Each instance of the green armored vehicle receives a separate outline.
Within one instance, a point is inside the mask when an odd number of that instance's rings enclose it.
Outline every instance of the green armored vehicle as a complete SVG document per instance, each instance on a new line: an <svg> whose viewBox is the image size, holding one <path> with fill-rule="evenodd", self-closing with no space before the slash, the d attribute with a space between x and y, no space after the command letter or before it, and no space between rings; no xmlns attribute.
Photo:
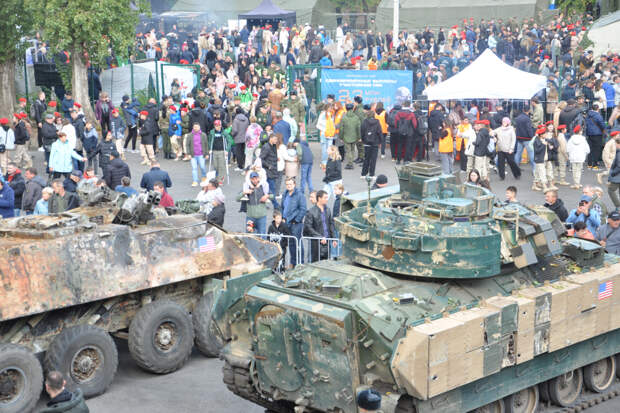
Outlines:
<svg viewBox="0 0 620 413"><path fill-rule="evenodd" d="M355 201L337 220L346 259L304 264L282 274L258 273L238 278L229 291L223 289L214 309L212 327L220 333L225 345L219 355L225 360L224 380L231 391L274 412L357 412L355 399L358 391L371 387L383 393L383 413L472 412L535 412L541 398L558 406L569 406L577 400L584 386L595 392L607 392L616 377L616 358L620 350L620 295L615 292L620 280L620 259L608 254L596 243L564 236L564 227L550 210L515 205L495 206L493 195L484 188L457 183L453 176L441 175L434 165L416 163L397 168L400 192Z"/></svg>
<svg viewBox="0 0 620 413"><path fill-rule="evenodd" d="M42 393L43 370L37 356L41 355L45 370L58 370L63 373L70 388L79 387L87 398L103 393L112 382L118 365L117 348L111 336L128 339L130 352L139 366L151 372L166 373L179 369L189 357L194 345L208 356L216 356L218 349L217 336L211 336L209 324L201 322L210 317L213 295L226 281L246 273L275 266L281 253L278 246L265 241L233 235L207 223L205 216L200 214L170 216L161 208L156 208L161 197L155 192L143 193L128 199L122 194L96 187L79 188L84 206L61 214L46 216L28 216L3 220L0 228L0 413L22 413L31 411Z"/></svg>

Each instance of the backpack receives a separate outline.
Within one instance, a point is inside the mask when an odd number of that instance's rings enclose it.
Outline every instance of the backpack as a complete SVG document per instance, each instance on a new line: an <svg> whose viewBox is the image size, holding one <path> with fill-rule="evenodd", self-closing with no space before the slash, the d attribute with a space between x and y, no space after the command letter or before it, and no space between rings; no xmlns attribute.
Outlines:
<svg viewBox="0 0 620 413"><path fill-rule="evenodd" d="M402 136L403 137L409 137L413 135L414 130L413 125L410 119L400 119L402 120L398 122L397 128L398 134Z"/></svg>
<svg viewBox="0 0 620 413"><path fill-rule="evenodd" d="M574 128L578 125L582 128L582 133L585 128L586 120L586 116L584 116L584 112L580 111L577 115L571 122L567 130L567 131L566 135L571 136L572 136Z"/></svg>
<svg viewBox="0 0 620 413"><path fill-rule="evenodd" d="M398 110L391 110L388 115L387 122L388 126L390 130L395 130L396 128L396 116L398 112Z"/></svg>
<svg viewBox="0 0 620 413"><path fill-rule="evenodd" d="M29 114L31 119L36 119L37 111L36 106L36 102L33 102L32 104L31 102Z"/></svg>
<svg viewBox="0 0 620 413"><path fill-rule="evenodd" d="M420 114L416 114L417 122L416 133L420 136L424 136L427 134L428 130L428 117L421 113Z"/></svg>
<svg viewBox="0 0 620 413"><path fill-rule="evenodd" d="M487 146L487 156L491 158L494 158L496 154L495 149L495 140L491 138Z"/></svg>

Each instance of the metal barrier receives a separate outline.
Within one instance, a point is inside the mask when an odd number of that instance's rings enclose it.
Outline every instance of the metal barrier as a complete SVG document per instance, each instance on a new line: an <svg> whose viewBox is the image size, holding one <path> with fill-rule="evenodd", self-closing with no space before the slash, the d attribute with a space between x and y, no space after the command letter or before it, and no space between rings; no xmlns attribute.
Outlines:
<svg viewBox="0 0 620 413"><path fill-rule="evenodd" d="M301 239L301 249L300 253L306 252L306 257L302 255L302 259L305 258L305 262L314 262L329 259L333 259L341 255L342 251L342 242L339 238L307 237L303 236ZM324 240L325 244L320 243Z"/></svg>

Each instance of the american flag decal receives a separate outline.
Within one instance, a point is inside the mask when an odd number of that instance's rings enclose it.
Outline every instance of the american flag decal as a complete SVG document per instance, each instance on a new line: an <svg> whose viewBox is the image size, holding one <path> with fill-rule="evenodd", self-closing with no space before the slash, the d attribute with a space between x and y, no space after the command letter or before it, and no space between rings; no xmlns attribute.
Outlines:
<svg viewBox="0 0 620 413"><path fill-rule="evenodd" d="M599 284L598 297L599 300L602 300L612 296L613 294L613 281L609 281Z"/></svg>
<svg viewBox="0 0 620 413"><path fill-rule="evenodd" d="M213 236L209 236L205 237L202 237L198 238L198 246L199 252L208 252L212 251L216 249L215 241Z"/></svg>

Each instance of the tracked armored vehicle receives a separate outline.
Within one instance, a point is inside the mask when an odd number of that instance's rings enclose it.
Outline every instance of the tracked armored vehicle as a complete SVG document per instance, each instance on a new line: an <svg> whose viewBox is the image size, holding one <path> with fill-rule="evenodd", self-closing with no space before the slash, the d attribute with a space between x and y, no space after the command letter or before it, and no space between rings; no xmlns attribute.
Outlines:
<svg viewBox="0 0 620 413"><path fill-rule="evenodd" d="M70 388L80 387L86 397L103 393L112 381L118 365L117 350L112 336L128 339L130 352L139 366L151 372L166 373L179 369L188 358L195 342L199 350L209 356L217 356L218 342L211 334L209 321L213 294L230 278L275 265L281 253L277 245L250 238L237 237L207 223L202 214L168 216L162 208L156 208L160 196L152 191L125 200L124 195L99 188L82 188L80 195L85 206L58 215L21 217L0 221L0 413L22 413L31 411L41 394L44 370L59 370L64 374ZM37 355L44 359L42 368Z"/></svg>
<svg viewBox="0 0 620 413"><path fill-rule="evenodd" d="M616 358L620 350L620 294L615 293L620 279L620 258L606 253L598 243L564 236L564 227L550 210L513 204L498 207L492 194L484 188L457 183L453 176L442 175L434 165L415 163L398 168L400 192L356 202L337 219L346 259L341 261L324 261L300 266L282 274L259 273L247 276L255 282L246 287L243 300L227 300L228 309L218 309L212 316L226 344L220 354L225 361L224 380L231 391L274 412L357 412L356 393L369 386L383 393L383 413L535 412L541 399L558 406L571 406L585 387L594 392L607 392L616 378Z"/></svg>

